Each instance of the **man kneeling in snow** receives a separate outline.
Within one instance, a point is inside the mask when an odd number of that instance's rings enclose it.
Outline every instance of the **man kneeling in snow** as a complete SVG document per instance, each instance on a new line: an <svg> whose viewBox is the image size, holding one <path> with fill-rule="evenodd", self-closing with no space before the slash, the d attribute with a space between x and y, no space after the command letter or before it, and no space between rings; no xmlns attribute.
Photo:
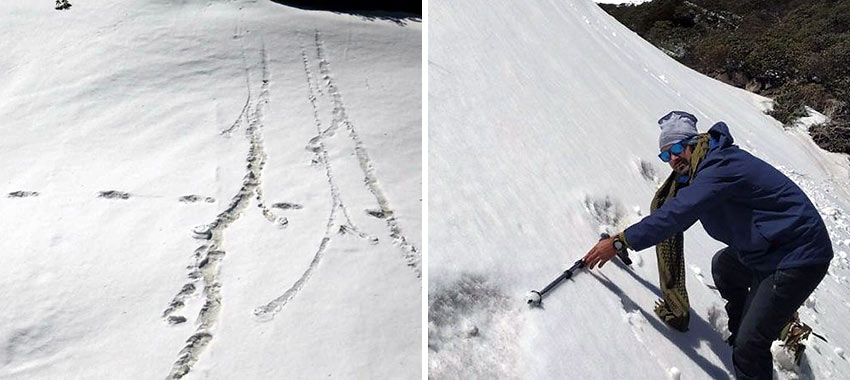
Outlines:
<svg viewBox="0 0 850 380"><path fill-rule="evenodd" d="M661 129L659 158L670 165L674 172L656 196L651 214L614 237L600 241L582 258L588 267L601 266L616 255L615 245L639 251L655 245L682 252L681 233L699 220L710 236L728 245L713 256L712 275L722 297L726 300L736 376L740 379L772 379L771 343L779 337L780 331L825 276L833 254L832 245L824 223L813 204L798 186L772 166L735 146L727 126L722 122L716 123L707 133L699 134L696 129L697 117L686 112L672 111L658 121ZM683 325L676 328L687 330L687 317ZM673 315L667 322L672 324L677 319ZM686 292L683 303L687 305Z"/></svg>

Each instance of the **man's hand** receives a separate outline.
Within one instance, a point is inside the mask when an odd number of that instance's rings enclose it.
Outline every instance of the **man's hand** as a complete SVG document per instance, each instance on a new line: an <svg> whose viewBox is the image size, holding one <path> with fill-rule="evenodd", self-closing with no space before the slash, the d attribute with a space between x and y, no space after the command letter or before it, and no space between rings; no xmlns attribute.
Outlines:
<svg viewBox="0 0 850 380"><path fill-rule="evenodd" d="M593 269L598 263L600 268L608 261L612 259L617 253L613 245L614 238L613 237L601 240L600 240L582 259L588 269Z"/></svg>

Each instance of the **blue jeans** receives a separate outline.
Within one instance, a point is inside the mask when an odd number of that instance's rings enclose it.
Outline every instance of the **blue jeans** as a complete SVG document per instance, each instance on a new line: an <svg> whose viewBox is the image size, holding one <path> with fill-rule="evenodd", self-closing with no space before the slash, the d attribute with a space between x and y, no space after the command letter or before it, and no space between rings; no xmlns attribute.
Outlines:
<svg viewBox="0 0 850 380"><path fill-rule="evenodd" d="M715 284L723 298L727 300L726 309L729 320L729 329L733 336L733 360L737 379L772 379L772 358L770 347L773 341L778 339L782 328L814 290L824 277L830 263L802 267L783 269L765 273L753 271L744 266L739 259L737 251L728 247L717 252L712 259L712 273Z"/></svg>

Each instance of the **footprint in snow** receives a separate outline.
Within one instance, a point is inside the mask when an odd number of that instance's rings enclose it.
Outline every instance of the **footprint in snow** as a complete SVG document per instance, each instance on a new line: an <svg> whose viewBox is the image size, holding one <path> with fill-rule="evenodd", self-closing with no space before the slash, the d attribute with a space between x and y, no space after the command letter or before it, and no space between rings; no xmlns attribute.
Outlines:
<svg viewBox="0 0 850 380"><path fill-rule="evenodd" d="M633 263L638 267L642 267L644 262L643 259L642 255L638 254L635 254L633 258Z"/></svg>
<svg viewBox="0 0 850 380"><path fill-rule="evenodd" d="M100 191L98 196L99 198L112 199L118 199L125 200L130 198L130 193L114 190L111 190L107 191Z"/></svg>
<svg viewBox="0 0 850 380"><path fill-rule="evenodd" d="M8 198L21 198L32 197L36 197L40 195L38 192L34 191L16 191L8 193Z"/></svg>
<svg viewBox="0 0 850 380"><path fill-rule="evenodd" d="M804 302L805 307L806 307L814 311L814 312L818 312L817 307L816 309L817 303L817 298L815 294L813 292Z"/></svg>
<svg viewBox="0 0 850 380"><path fill-rule="evenodd" d="M198 195L192 194L188 195L185 195L178 198L178 200L182 203L194 203L198 202L203 201L207 203L213 203L216 201L215 198L211 197L203 197Z"/></svg>
<svg viewBox="0 0 850 380"><path fill-rule="evenodd" d="M713 304L707 309L708 321L709 325L717 332L718 332L725 341L731 334L728 328L728 317L723 307L722 307L717 304Z"/></svg>
<svg viewBox="0 0 850 380"><path fill-rule="evenodd" d="M694 273L698 280L702 285L706 285L704 279L701 268L695 265L690 265L690 270Z"/></svg>
<svg viewBox="0 0 850 380"><path fill-rule="evenodd" d="M286 210L291 210L289 209L295 210L302 209L303 205L297 203L281 202L280 203L276 203L272 205L272 208L276 208Z"/></svg>
<svg viewBox="0 0 850 380"><path fill-rule="evenodd" d="M649 162L639 158L634 162L640 175L646 180L651 183L655 184L659 182L659 179L657 173L653 164Z"/></svg>
<svg viewBox="0 0 850 380"><path fill-rule="evenodd" d="M205 225L200 225L193 228L192 232L195 239L204 240L210 240L212 237L212 227L207 224L203 224Z"/></svg>
<svg viewBox="0 0 850 380"><path fill-rule="evenodd" d="M430 373L439 378L520 378L521 367L517 361L520 328L523 318L515 304L519 301L505 295L500 287L484 276L466 273L451 282L432 281L429 297L428 329L429 369ZM469 361L478 364L473 367L468 366ZM459 362L457 358L465 358Z"/></svg>
<svg viewBox="0 0 850 380"><path fill-rule="evenodd" d="M168 325L175 325L185 323L187 320L187 318L183 316L168 316L167 321Z"/></svg>
<svg viewBox="0 0 850 380"><path fill-rule="evenodd" d="M366 209L365 212L369 215L379 219L385 219L386 215L383 210L377 209Z"/></svg>
<svg viewBox="0 0 850 380"><path fill-rule="evenodd" d="M603 198L590 196L586 196L583 203L585 208L591 217L602 230L620 230L620 225L624 220L627 214L626 208L619 202L607 195Z"/></svg>

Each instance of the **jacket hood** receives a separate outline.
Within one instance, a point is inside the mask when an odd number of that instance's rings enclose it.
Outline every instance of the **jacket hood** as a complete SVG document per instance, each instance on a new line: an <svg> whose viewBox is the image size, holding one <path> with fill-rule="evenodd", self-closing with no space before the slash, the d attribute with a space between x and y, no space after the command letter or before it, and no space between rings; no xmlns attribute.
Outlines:
<svg viewBox="0 0 850 380"><path fill-rule="evenodd" d="M711 137L711 141L710 150L712 150L716 147L725 148L732 146L734 142L734 140L729 131L727 125L723 122L717 122L710 128L708 132Z"/></svg>

